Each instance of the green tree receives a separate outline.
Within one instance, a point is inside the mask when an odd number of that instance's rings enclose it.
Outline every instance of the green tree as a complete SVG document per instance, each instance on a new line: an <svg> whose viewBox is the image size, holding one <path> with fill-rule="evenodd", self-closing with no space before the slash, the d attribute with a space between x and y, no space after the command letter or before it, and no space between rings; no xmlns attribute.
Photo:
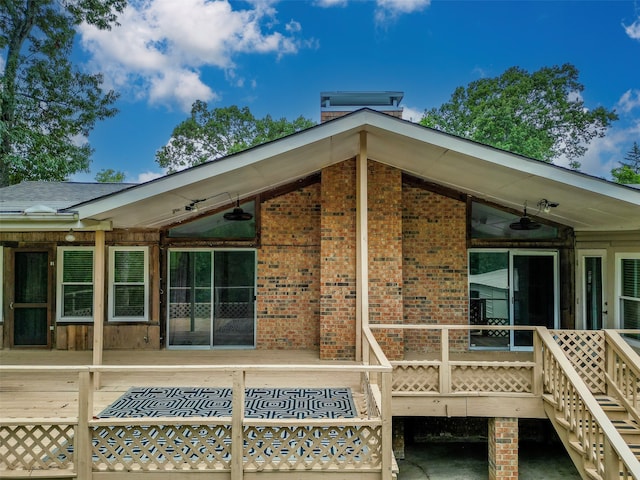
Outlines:
<svg viewBox="0 0 640 480"><path fill-rule="evenodd" d="M530 73L518 67L511 67L498 77L481 79L470 83L467 87L457 87L449 101L438 108L427 110L421 124L449 133L546 162L563 155L570 160L580 157L586 152L587 145L594 137L602 137L612 122L618 118L614 111L609 111L602 107L587 110L580 95L584 87L578 80L578 70L572 65L566 64L561 66L544 67L537 71Z"/></svg>
<svg viewBox="0 0 640 480"><path fill-rule="evenodd" d="M206 103L198 100L194 103L189 117L174 128L170 141L156 152L156 161L162 167L172 172L231 154L296 132L313 126L314 122L301 116L291 122L284 118L275 120L269 115L260 119L253 116L248 107L240 108L236 106L209 109Z"/></svg>
<svg viewBox="0 0 640 480"><path fill-rule="evenodd" d="M611 173L613 178L616 183L625 184L640 184L640 145L635 141L631 149L624 158L624 161L619 161L620 167L612 169Z"/></svg>
<svg viewBox="0 0 640 480"><path fill-rule="evenodd" d="M123 183L125 179L125 173L120 171L116 171L112 169L102 169L95 175L95 180L100 183Z"/></svg>
<svg viewBox="0 0 640 480"><path fill-rule="evenodd" d="M101 90L102 76L83 73L71 63L70 57L77 26L84 21L105 30L116 22L116 15L123 11L127 0L0 0L0 51L3 55L4 69L0 78L0 186L18 183L24 180L63 180L75 172L88 171L91 149L87 143L77 141L86 138L98 120L115 115L116 110L111 107L117 97L113 90L105 93Z"/></svg>

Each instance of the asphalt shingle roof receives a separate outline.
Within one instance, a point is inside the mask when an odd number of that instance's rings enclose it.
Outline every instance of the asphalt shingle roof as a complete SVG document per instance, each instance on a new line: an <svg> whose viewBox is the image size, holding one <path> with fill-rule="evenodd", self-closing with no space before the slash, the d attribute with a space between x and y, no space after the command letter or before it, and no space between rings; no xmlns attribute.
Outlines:
<svg viewBox="0 0 640 480"><path fill-rule="evenodd" d="M57 210L62 210L76 204L114 193L134 185L130 183L105 183L71 182L27 181L0 189L0 212L22 212L28 208L41 205Z"/></svg>

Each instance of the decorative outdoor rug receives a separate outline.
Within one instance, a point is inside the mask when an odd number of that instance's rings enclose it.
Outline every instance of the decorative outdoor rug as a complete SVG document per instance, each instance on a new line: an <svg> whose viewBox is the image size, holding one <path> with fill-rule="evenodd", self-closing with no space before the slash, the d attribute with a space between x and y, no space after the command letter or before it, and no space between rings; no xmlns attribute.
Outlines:
<svg viewBox="0 0 640 480"><path fill-rule="evenodd" d="M232 390L228 388L151 387L133 387L98 415L99 418L120 417L188 417L192 416L215 417L232 415ZM350 388L251 388L245 390L245 417L267 419L297 419L310 418L314 419L355 418L356 414Z"/></svg>

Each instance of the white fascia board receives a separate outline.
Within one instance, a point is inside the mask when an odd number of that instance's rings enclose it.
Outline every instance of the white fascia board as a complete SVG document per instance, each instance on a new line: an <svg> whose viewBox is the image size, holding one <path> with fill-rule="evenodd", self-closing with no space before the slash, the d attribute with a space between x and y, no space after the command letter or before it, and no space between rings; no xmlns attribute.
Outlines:
<svg viewBox="0 0 640 480"><path fill-rule="evenodd" d="M631 188L540 161L507 152L469 140L453 136L409 122L382 115L373 115L367 123L384 130L459 153L505 168L525 173L530 175L549 179L549 181L561 183L640 206L640 190ZM372 112L361 112L370 114Z"/></svg>
<svg viewBox="0 0 640 480"><path fill-rule="evenodd" d="M0 231L9 232L40 231L67 231L71 229L75 231L108 231L112 230L112 221L77 220L70 216L64 217L29 216L19 215L0 215Z"/></svg>
<svg viewBox="0 0 640 480"><path fill-rule="evenodd" d="M362 122L355 117L349 116L324 124L318 125L309 129L250 149L245 151L150 181L110 195L105 198L98 199L71 207L78 212L81 218L91 218L114 209L199 182L232 171L248 167L265 160L325 139L357 129L362 127Z"/></svg>

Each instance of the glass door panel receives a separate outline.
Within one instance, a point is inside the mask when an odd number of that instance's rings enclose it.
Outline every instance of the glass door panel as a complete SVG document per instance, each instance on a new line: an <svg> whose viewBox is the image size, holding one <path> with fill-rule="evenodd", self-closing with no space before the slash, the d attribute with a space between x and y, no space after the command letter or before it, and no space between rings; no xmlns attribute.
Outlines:
<svg viewBox="0 0 640 480"><path fill-rule="evenodd" d="M604 307L603 302L603 286L602 257L598 256L592 256L590 257L584 257L584 272L583 283L584 309L584 324L586 329L593 330L598 330L602 328Z"/></svg>
<svg viewBox="0 0 640 480"><path fill-rule="evenodd" d="M191 348L234 347L255 347L255 252L251 250L186 250L169 252L169 288L168 311L168 347Z"/></svg>
<svg viewBox="0 0 640 480"><path fill-rule="evenodd" d="M230 346L253 347L255 342L255 251L216 251L214 255L214 291L213 346Z"/></svg>
<svg viewBox="0 0 640 480"><path fill-rule="evenodd" d="M492 325L509 325L509 252L471 252L469 257L470 267L469 281L470 301L469 305L471 330L470 341L471 347L478 348L509 348L509 330L482 329L483 326Z"/></svg>
<svg viewBox="0 0 640 480"><path fill-rule="evenodd" d="M543 251L487 250L469 251L469 295L470 347L476 349L508 349L517 350L532 348L533 335L531 331L488 329L483 327L500 325L519 326L544 326L556 329L558 316L557 253Z"/></svg>
<svg viewBox="0 0 640 480"><path fill-rule="evenodd" d="M512 311L513 325L534 326L545 326L553 330L556 324L557 299L556 290L556 253L530 253L524 254L514 253L512 257ZM512 348L517 349L524 347L531 348L533 340L533 334L529 331L513 331Z"/></svg>
<svg viewBox="0 0 640 480"><path fill-rule="evenodd" d="M49 284L48 279L49 255L48 251L16 251L14 255L14 299L11 305L13 316L13 346L48 346L49 342Z"/></svg>
<svg viewBox="0 0 640 480"><path fill-rule="evenodd" d="M212 255L210 251L169 251L169 290L168 313L168 346L190 347L209 347L211 343L212 271Z"/></svg>

